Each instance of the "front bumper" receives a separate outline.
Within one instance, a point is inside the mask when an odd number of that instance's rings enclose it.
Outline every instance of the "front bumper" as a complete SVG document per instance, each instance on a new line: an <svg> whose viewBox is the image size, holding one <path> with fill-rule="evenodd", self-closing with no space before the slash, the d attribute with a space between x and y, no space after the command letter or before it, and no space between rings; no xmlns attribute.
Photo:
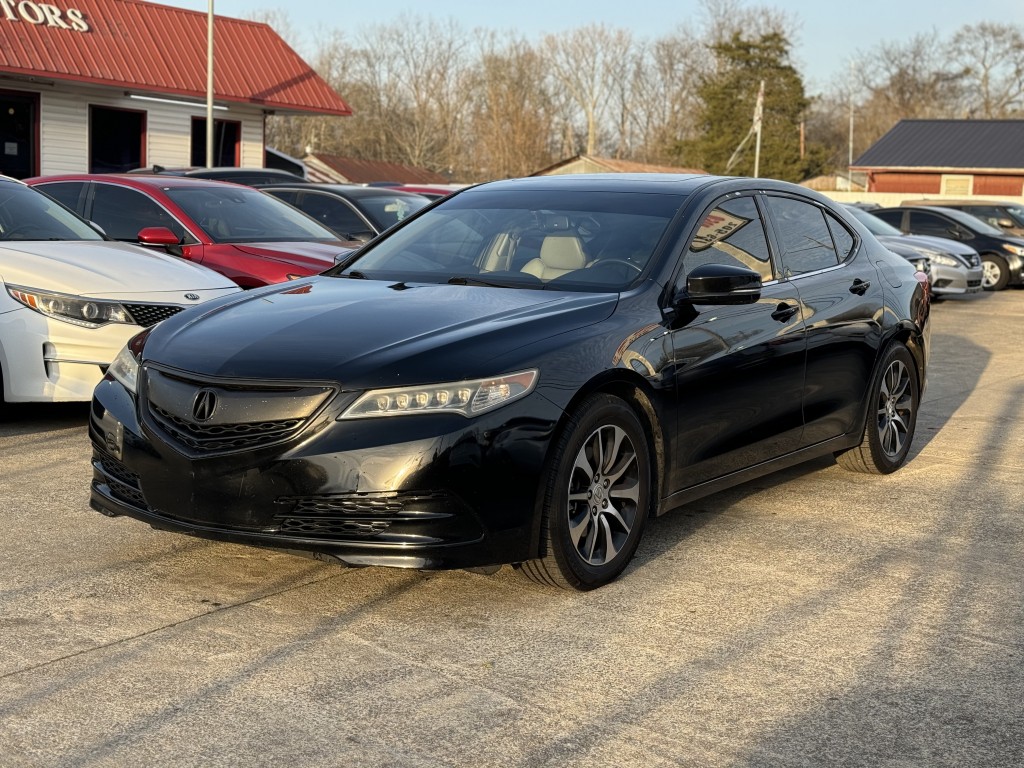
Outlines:
<svg viewBox="0 0 1024 768"><path fill-rule="evenodd" d="M337 422L336 397L293 438L282 444L209 456L194 456L163 433L122 386L106 377L97 387L90 414L90 436L94 446L91 507L109 516L127 515L159 528L211 539L301 553L354 566L381 565L427 569L474 567L522 561L534 556L537 538L536 495L545 457L561 411L537 393L471 421L455 415L427 415Z"/></svg>
<svg viewBox="0 0 1024 768"><path fill-rule="evenodd" d="M3 375L3 399L9 402L44 401L88 401L110 362L129 339L141 330L140 326L114 323L95 329L81 327L50 318L25 308L0 314L0 363Z"/></svg>
<svg viewBox="0 0 1024 768"><path fill-rule="evenodd" d="M983 291L982 281L983 271L981 266L967 268L939 265L932 262L931 267L930 279L932 292L937 295L958 295L978 293Z"/></svg>

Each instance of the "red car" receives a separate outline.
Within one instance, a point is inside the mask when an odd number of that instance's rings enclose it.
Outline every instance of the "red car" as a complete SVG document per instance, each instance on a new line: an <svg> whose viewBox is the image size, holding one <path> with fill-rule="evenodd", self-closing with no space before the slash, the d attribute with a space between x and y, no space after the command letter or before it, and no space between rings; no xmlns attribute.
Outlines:
<svg viewBox="0 0 1024 768"><path fill-rule="evenodd" d="M340 241L336 234L296 209L255 189L235 184L204 179L159 175L82 174L31 178L26 182L102 228L111 239L165 248L169 253L213 269L246 288L281 282L321 272L334 265L337 258L360 244Z"/></svg>

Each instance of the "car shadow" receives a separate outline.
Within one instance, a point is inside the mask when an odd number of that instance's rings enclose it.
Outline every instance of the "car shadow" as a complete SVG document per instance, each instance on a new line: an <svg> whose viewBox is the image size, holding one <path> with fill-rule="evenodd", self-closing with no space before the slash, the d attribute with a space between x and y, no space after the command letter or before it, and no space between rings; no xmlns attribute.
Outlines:
<svg viewBox="0 0 1024 768"><path fill-rule="evenodd" d="M70 402L68 403L9 403L0 405L0 437L25 435L41 432L80 427L84 427L88 424L89 402Z"/></svg>

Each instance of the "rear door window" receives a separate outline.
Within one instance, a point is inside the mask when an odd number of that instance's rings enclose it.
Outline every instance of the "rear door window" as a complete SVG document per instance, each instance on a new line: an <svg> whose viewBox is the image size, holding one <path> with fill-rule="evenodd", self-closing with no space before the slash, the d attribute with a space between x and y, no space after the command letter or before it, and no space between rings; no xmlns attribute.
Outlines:
<svg viewBox="0 0 1024 768"><path fill-rule="evenodd" d="M838 265L840 260L824 211L813 204L792 198L775 196L765 196L771 213L775 232L781 251L781 267L784 275L796 275L817 271Z"/></svg>

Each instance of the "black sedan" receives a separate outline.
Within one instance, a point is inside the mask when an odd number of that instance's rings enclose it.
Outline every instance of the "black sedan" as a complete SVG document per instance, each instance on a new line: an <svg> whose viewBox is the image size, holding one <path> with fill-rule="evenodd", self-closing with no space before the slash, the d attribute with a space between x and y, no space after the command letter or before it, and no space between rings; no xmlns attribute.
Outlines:
<svg viewBox="0 0 1024 768"><path fill-rule="evenodd" d="M366 187L357 185L308 183L258 185L263 191L294 206L336 233L344 240L365 242L430 204L431 200L421 195L385 187Z"/></svg>
<svg viewBox="0 0 1024 768"><path fill-rule="evenodd" d="M486 569L511 562L536 582L586 590L614 579L633 557L648 518L720 489L807 459L833 454L846 469L890 473L907 462L924 385L929 344L927 278L879 244L848 214L818 194L783 182L698 176L616 175L544 177L489 183L456 193L378 238L328 273L208 303L167 320L130 341L96 389L89 422L94 451L91 504L106 515L130 515L161 529L309 554L348 565Z"/></svg>
<svg viewBox="0 0 1024 768"><path fill-rule="evenodd" d="M902 206L897 208L887 208L871 211L871 213L906 234L931 236L959 241L977 250L981 256L983 270L982 285L985 290L1002 290L1008 285L1024 285L1024 238L1014 237L968 213L948 208L925 206Z"/></svg>

